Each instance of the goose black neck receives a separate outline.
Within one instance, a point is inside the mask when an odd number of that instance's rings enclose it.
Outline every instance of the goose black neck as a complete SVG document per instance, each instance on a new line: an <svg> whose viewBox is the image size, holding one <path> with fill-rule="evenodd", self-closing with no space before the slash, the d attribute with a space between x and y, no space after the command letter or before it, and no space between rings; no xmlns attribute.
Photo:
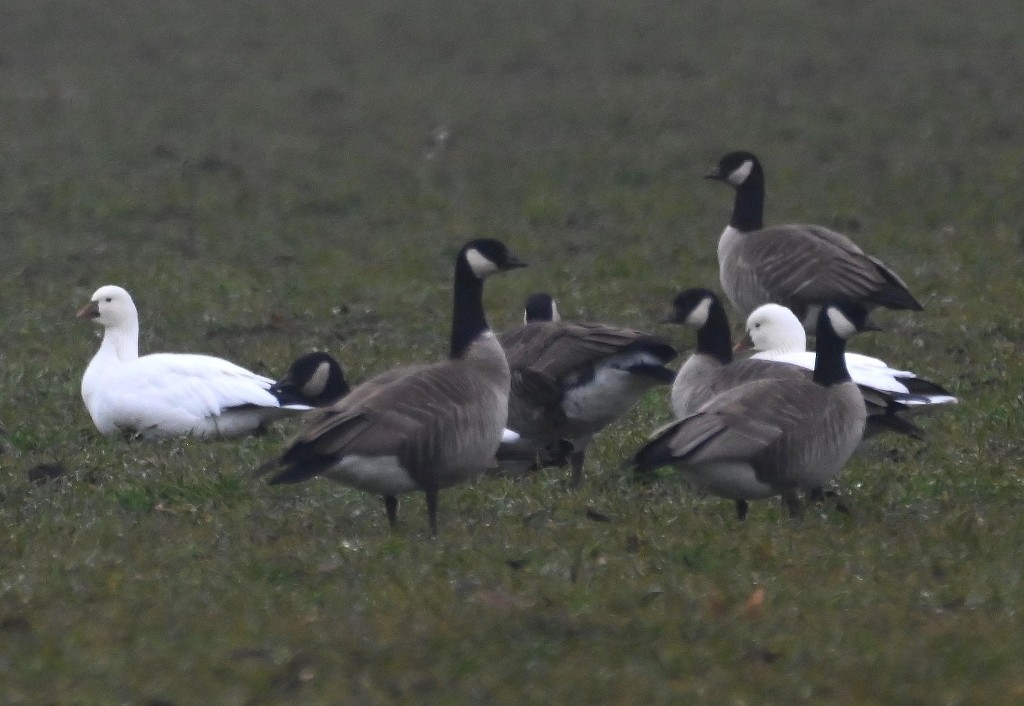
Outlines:
<svg viewBox="0 0 1024 706"><path fill-rule="evenodd" d="M730 222L732 227L742 232L748 232L763 229L763 212L765 192L764 175L759 165L755 164L747 179L737 188L734 203L734 207Z"/></svg>
<svg viewBox="0 0 1024 706"><path fill-rule="evenodd" d="M454 279L452 331L449 357L453 359L462 357L473 341L489 328L484 314L483 303L483 280L474 274L464 257L460 256L457 262Z"/></svg>
<svg viewBox="0 0 1024 706"><path fill-rule="evenodd" d="M702 327L697 331L697 345L696 349L698 353L711 356L721 363L726 364L732 362L733 352L729 322L723 306L719 300L714 299L709 307L707 319Z"/></svg>
<svg viewBox="0 0 1024 706"><path fill-rule="evenodd" d="M816 353L813 381L826 387L851 381L845 360L846 340L836 334L826 320L827 315L823 311L818 321L815 349Z"/></svg>

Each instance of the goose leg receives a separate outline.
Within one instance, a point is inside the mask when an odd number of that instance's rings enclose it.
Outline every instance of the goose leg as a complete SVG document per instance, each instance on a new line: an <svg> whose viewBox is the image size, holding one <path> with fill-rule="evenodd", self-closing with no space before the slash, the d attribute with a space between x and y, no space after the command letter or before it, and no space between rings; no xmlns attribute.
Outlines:
<svg viewBox="0 0 1024 706"><path fill-rule="evenodd" d="M570 454L569 459L571 467L571 486L578 489L582 484L584 479L583 472L583 467L585 455L585 449L578 451L574 451Z"/></svg>
<svg viewBox="0 0 1024 706"><path fill-rule="evenodd" d="M396 496L388 495L384 495L383 499L388 520L391 527L394 528L397 524L397 515L398 501Z"/></svg>
<svg viewBox="0 0 1024 706"><path fill-rule="evenodd" d="M737 516L740 521L745 520L749 509L749 505L747 501L742 499L737 499L735 502L736 506Z"/></svg>
<svg viewBox="0 0 1024 706"><path fill-rule="evenodd" d="M432 536L437 536L437 517L438 495L438 489L429 487L424 489L427 506L429 524Z"/></svg>
<svg viewBox="0 0 1024 706"><path fill-rule="evenodd" d="M577 443L573 441L573 451L569 454L569 458L571 469L571 486L578 489L582 484L584 479L583 468L586 451L590 441L590 436L584 438Z"/></svg>
<svg viewBox="0 0 1024 706"><path fill-rule="evenodd" d="M798 496L795 491L787 491L782 494L782 499L789 513L790 517L799 517L802 513L802 507Z"/></svg>

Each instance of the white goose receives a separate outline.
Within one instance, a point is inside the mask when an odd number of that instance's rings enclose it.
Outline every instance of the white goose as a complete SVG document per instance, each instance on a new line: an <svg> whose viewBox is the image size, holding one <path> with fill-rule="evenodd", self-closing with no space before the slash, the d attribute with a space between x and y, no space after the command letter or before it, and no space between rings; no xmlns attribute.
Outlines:
<svg viewBox="0 0 1024 706"><path fill-rule="evenodd" d="M77 313L78 318L91 319L104 327L102 343L83 375L81 389L83 400L96 427L104 435L123 432L150 439L184 436L224 438L256 432L272 420L311 408L304 404L283 404L269 391L274 381L225 360L207 355L163 353L138 356L139 325L137 309L129 293L119 286L108 285L97 289L90 302Z"/></svg>
<svg viewBox="0 0 1024 706"><path fill-rule="evenodd" d="M752 349L756 351L752 358L785 362L810 370L814 368L815 353L806 350L806 334L800 321L789 308L776 304L765 304L753 311L747 320L745 337L737 344L737 350ZM941 405L957 403L958 399L936 383L920 378L913 372L893 368L880 359L848 351L845 355L846 365L854 382L862 387L893 394L895 400L908 407L908 412L914 412Z"/></svg>

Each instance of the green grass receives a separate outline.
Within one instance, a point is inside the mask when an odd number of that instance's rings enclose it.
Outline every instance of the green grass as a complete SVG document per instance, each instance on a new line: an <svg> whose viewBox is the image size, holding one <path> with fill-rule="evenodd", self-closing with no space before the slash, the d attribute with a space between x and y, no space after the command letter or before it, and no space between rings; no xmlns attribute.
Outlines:
<svg viewBox="0 0 1024 706"><path fill-rule="evenodd" d="M0 697L4 703L432 703L1015 704L1024 701L1021 544L1024 437L1024 277L1024 65L1020 61L1021 2L802 3L484 2L112 2L10 0L0 12L0 317ZM856 345L947 384L963 402L929 421L925 446L884 439L853 459L840 481L852 516L816 509L794 522L773 502L757 502L742 524L727 501L696 497L672 474L640 486L619 465L668 414L664 399L654 395L593 445L585 488L573 493L559 470L520 480L484 479L441 495L441 537L430 540L421 497L404 499L399 529L389 531L378 499L324 482L270 488L248 473L280 449L295 426L282 425L267 437L228 443L132 443L97 436L78 396L78 383L98 338L73 312L103 283L125 285L141 309L144 349L210 352L274 375L310 347L330 349L357 381L393 365L439 358L447 340L451 261L461 241L477 236L501 237L532 267L489 283L486 304L496 329L515 325L523 296L540 288L557 295L564 316L654 329L677 289L718 283L715 243L730 210L731 191L700 179L724 151L756 150L768 170L767 221L812 221L841 228L904 275L927 311L878 315L889 329ZM34 483L30 468L61 463L63 478ZM690 334L666 330L685 350Z"/></svg>

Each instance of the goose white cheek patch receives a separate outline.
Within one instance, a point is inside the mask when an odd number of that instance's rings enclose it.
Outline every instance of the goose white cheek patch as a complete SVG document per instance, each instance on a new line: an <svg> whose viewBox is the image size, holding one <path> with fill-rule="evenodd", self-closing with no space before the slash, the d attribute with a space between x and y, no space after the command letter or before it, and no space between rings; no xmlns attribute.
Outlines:
<svg viewBox="0 0 1024 706"><path fill-rule="evenodd" d="M689 326L696 327L702 327L707 321L711 303L711 298L704 298L691 312L686 318L686 322Z"/></svg>
<svg viewBox="0 0 1024 706"><path fill-rule="evenodd" d="M842 312L837 309L830 307L827 312L831 324L836 334L845 339L850 338L856 331L856 327Z"/></svg>
<svg viewBox="0 0 1024 706"><path fill-rule="evenodd" d="M479 278L483 278L497 271L497 267L492 261L482 254L475 248L471 248L465 252L466 260L475 275Z"/></svg>
<svg viewBox="0 0 1024 706"><path fill-rule="evenodd" d="M728 175L727 180L728 183L735 187L740 186L749 176L753 168L753 160L746 160L736 169Z"/></svg>
<svg viewBox="0 0 1024 706"><path fill-rule="evenodd" d="M329 367L326 362L322 362L318 366L307 382L302 388L302 393L308 397L314 397L320 394L324 389L327 383L329 372Z"/></svg>

